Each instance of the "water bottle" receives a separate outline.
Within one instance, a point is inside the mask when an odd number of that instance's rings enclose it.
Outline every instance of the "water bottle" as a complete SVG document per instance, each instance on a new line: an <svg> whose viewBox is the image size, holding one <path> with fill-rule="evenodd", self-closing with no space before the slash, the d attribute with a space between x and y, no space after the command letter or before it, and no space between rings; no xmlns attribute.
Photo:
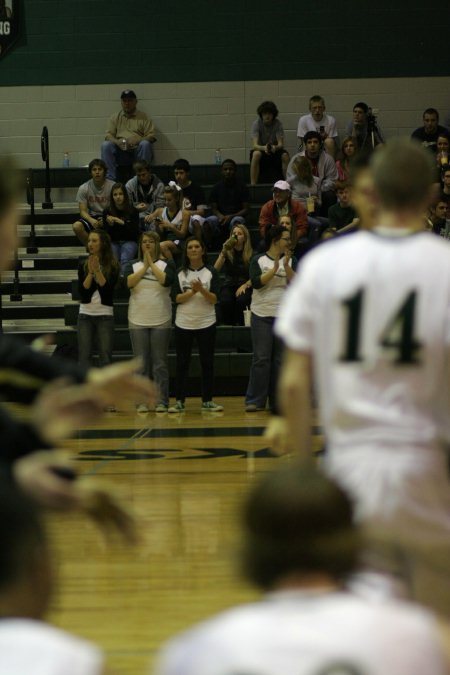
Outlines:
<svg viewBox="0 0 450 675"><path fill-rule="evenodd" d="M215 150L215 164L219 166L222 164L222 159L221 152L220 148Z"/></svg>
<svg viewBox="0 0 450 675"><path fill-rule="evenodd" d="M70 164L70 162L69 153L66 151L63 156L63 167L65 168L69 168Z"/></svg>

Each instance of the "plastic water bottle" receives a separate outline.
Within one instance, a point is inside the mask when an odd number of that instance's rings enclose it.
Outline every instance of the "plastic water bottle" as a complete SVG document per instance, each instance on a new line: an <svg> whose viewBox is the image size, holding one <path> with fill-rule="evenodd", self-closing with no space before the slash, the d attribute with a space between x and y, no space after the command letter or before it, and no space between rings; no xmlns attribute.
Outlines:
<svg viewBox="0 0 450 675"><path fill-rule="evenodd" d="M69 168L70 164L70 162L69 153L66 151L63 156L63 167L65 168Z"/></svg>
<svg viewBox="0 0 450 675"><path fill-rule="evenodd" d="M217 165L221 165L222 163L222 159L221 152L220 148L219 148L215 150L215 164Z"/></svg>

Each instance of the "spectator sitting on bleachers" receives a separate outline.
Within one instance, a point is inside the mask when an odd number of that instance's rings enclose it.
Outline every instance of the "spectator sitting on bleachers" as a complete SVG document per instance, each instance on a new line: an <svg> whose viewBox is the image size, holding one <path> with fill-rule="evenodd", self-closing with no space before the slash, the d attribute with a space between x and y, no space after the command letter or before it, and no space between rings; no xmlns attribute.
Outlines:
<svg viewBox="0 0 450 675"><path fill-rule="evenodd" d="M286 176L286 171L289 160L289 154L284 148L284 132L283 127L278 117L278 109L272 101L265 101L259 105L257 110L258 118L253 122L251 130L252 149L250 153L250 180L252 185L257 185L261 173L266 180L265 174L270 172L269 181Z"/></svg>
<svg viewBox="0 0 450 675"><path fill-rule="evenodd" d="M306 209L308 213L313 213L320 208L321 202L321 182L319 177L313 175L310 161L303 155L296 154L293 158L291 163L292 175L288 180L291 187L291 194L292 198L302 203Z"/></svg>
<svg viewBox="0 0 450 675"><path fill-rule="evenodd" d="M192 223L195 236L201 236L208 247L212 242L216 245L222 245L235 225L244 223L249 210L249 191L247 185L235 177L237 166L233 159L226 159L222 164L222 179L213 186L210 196L210 205L213 215L205 218L203 222L197 216Z"/></svg>
<svg viewBox="0 0 450 675"><path fill-rule="evenodd" d="M336 140L338 136L335 118L329 115L325 111L325 102L322 96L311 96L309 103L310 114L301 116L298 123L297 136L299 143L298 148L300 152L303 148L303 138L308 131L316 131L320 134L325 150L333 157L335 157L336 151Z"/></svg>
<svg viewBox="0 0 450 675"><path fill-rule="evenodd" d="M301 202L291 198L291 189L288 181L278 181L274 184L273 191L273 199L268 201L262 206L259 217L259 226L262 239L265 240L269 230L274 226L278 224L279 217L283 215L290 215L293 221L297 235L297 240L304 238L307 233L307 214L306 209Z"/></svg>
<svg viewBox="0 0 450 675"><path fill-rule="evenodd" d="M121 111L112 115L109 120L105 139L101 147L101 156L107 167L107 176L115 182L117 166L130 166L134 160L141 159L151 163L153 156L153 149L152 145L156 140L154 125L151 119L142 111L137 110L137 99L134 90L124 90L121 95Z"/></svg>
<svg viewBox="0 0 450 675"><path fill-rule="evenodd" d="M232 228L230 237L225 243L214 265L215 269L222 274L222 282L220 291L219 302L220 317L223 324L230 325L244 325L244 310L250 306L252 289L249 277L249 265L253 254L251 244L249 232L244 224L239 223Z"/></svg>
<svg viewBox="0 0 450 675"><path fill-rule="evenodd" d="M354 228L358 221L356 212L352 205L348 183L344 181L336 181L336 189L338 200L338 202L330 207L328 212L329 228L332 232L343 232L347 229Z"/></svg>
<svg viewBox="0 0 450 675"><path fill-rule="evenodd" d="M353 108L353 119L348 123L346 131L347 136L351 136L355 140L358 153L368 156L372 153L375 147L384 143L383 136L380 128L377 123L371 108L364 102L357 102Z"/></svg>
<svg viewBox="0 0 450 675"><path fill-rule="evenodd" d="M112 188L110 206L103 211L103 223L105 231L109 234L114 255L119 262L122 275L126 265L137 256L137 242L139 235L139 215L135 207L130 204L127 191L125 187L122 183L115 183Z"/></svg>
<svg viewBox="0 0 450 675"><path fill-rule="evenodd" d="M180 253L182 248L182 243L188 233L189 219L189 212L183 209L183 202L184 198L183 191L173 180L164 189L165 206L157 209L147 218L149 230L156 230L160 237L161 241L160 247L162 255L167 259L172 259Z"/></svg>
<svg viewBox="0 0 450 675"><path fill-rule="evenodd" d="M183 202L182 204L183 210L187 212L190 219L189 227L189 231L193 233L193 225L192 220L198 219L201 224L206 214L207 204L204 192L202 186L190 180L190 164L186 159L180 158L174 162L173 168L175 180L178 185L183 191Z"/></svg>
<svg viewBox="0 0 450 675"><path fill-rule="evenodd" d="M437 138L436 149L436 154L437 164L440 172L444 166L448 166L449 162L450 137L448 132L440 132Z"/></svg>
<svg viewBox="0 0 450 675"><path fill-rule="evenodd" d="M102 159L93 159L88 166L88 170L91 178L80 186L77 193L76 200L79 205L80 217L72 226L73 231L81 243L86 247L89 232L95 230L103 225L103 211L110 205L110 194L114 182L106 178L106 166Z"/></svg>
<svg viewBox="0 0 450 675"><path fill-rule="evenodd" d="M290 241L289 248L291 252L294 252L297 244L297 235L295 227L293 225L292 219L290 215L283 215L279 217L277 225L278 225L284 229L289 232L290 237Z"/></svg>
<svg viewBox="0 0 450 675"><path fill-rule="evenodd" d="M411 134L411 138L419 142L424 146L430 149L434 154L436 151L438 135L442 133L448 136L449 133L447 129L439 124L439 112L434 108L427 108L423 114L423 126L419 127Z"/></svg>
<svg viewBox="0 0 450 675"><path fill-rule="evenodd" d="M442 182L442 186L440 196L440 198L446 202L447 206L447 218L450 218L450 166L449 164L443 168L441 174Z"/></svg>
<svg viewBox="0 0 450 675"><path fill-rule="evenodd" d="M338 173L338 180L344 181L349 179L349 173L350 165L352 161L356 154L356 144L354 140L351 136L347 136L343 141L341 146L340 157L336 162L336 166Z"/></svg>
<svg viewBox="0 0 450 675"><path fill-rule="evenodd" d="M147 224L146 217L157 209L164 206L164 184L151 170L151 166L146 160L138 160L132 165L136 175L126 183L126 187L130 201L138 211L141 225L141 230L147 230Z"/></svg>
<svg viewBox="0 0 450 675"><path fill-rule="evenodd" d="M446 239L450 239L450 220L446 219L447 204L443 199L439 199L430 205L428 211L428 215L425 226L427 229L435 234L439 235Z"/></svg>
<svg viewBox="0 0 450 675"><path fill-rule="evenodd" d="M289 180L292 190L292 198L301 202L305 207L307 211L308 231L308 237L311 241L315 241L320 238L322 231L328 226L328 218L317 215L321 209L321 197L320 180L317 176L313 176L311 164L307 157L300 155L295 155L295 160L293 157L292 168L294 176ZM300 258L305 251L303 246L299 248L293 249L297 258Z"/></svg>
<svg viewBox="0 0 450 675"><path fill-rule="evenodd" d="M305 133L304 140L305 147L303 151L293 156L288 166L287 173L287 179L289 182L297 177L292 165L299 157L304 156L308 159L312 169L312 174L320 179L320 183L322 207L319 213L322 215L327 216L328 209L336 200L334 185L338 177L335 161L328 153L323 150L321 137L319 133L315 131Z"/></svg>

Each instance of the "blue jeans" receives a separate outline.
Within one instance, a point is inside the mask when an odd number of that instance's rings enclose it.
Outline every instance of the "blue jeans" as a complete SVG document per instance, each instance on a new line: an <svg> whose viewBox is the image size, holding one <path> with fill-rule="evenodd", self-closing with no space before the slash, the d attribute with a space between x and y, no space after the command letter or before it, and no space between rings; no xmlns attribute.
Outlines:
<svg viewBox="0 0 450 675"><path fill-rule="evenodd" d="M267 399L272 410L276 412L277 408L276 401L276 391L283 347L280 339L273 333L274 317L260 317L251 312L251 331L253 350L253 355L248 386L245 400L246 404L253 404L260 408L265 408Z"/></svg>
<svg viewBox="0 0 450 675"><path fill-rule="evenodd" d="M138 326L129 322L130 335L134 356L142 358L143 364L142 374L152 379L158 387L158 404L168 405L169 399L169 383L168 354L171 326L171 319L165 324L155 327Z"/></svg>
<svg viewBox="0 0 450 675"><path fill-rule="evenodd" d="M79 314L78 319L78 339L79 363L85 367L90 367L95 344L97 345L100 367L110 364L112 360L114 329L114 321L113 316L104 315L92 316L85 314Z"/></svg>
<svg viewBox="0 0 450 675"><path fill-rule="evenodd" d="M107 178L116 181L116 169L117 165L122 166L127 166L132 164L135 160L142 159L151 163L153 156L153 147L150 141L142 140L134 150L128 150L124 151L111 141L103 141L101 148L101 158L105 163L107 167Z"/></svg>
<svg viewBox="0 0 450 675"><path fill-rule="evenodd" d="M117 242L112 242L112 247L114 255L119 261L121 273L122 275L126 266L129 262L137 257L137 251L138 247L136 242L132 241L121 241Z"/></svg>

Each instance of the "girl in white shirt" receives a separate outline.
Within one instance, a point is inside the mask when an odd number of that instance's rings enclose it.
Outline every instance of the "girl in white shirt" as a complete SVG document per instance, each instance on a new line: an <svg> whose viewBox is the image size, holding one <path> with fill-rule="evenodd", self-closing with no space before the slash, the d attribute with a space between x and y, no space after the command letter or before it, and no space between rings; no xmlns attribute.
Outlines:
<svg viewBox="0 0 450 675"><path fill-rule="evenodd" d="M159 397L156 407L156 412L167 412L169 396L168 352L172 319L172 307L170 293L175 276L175 267L172 260L162 260L160 254L160 238L156 232L146 232L141 235L139 246L139 259L130 263L125 271L130 297L128 316L130 334L134 355L141 357L144 364L143 373L153 380L158 387ZM147 412L150 410L144 402L137 405L138 412Z"/></svg>
<svg viewBox="0 0 450 675"><path fill-rule="evenodd" d="M175 341L177 357L175 386L176 404L168 409L170 413L184 412L187 380L191 355L194 339L197 341L202 373L202 410L219 412L223 410L223 406L216 404L212 400L216 322L215 306L217 302L220 284L217 270L205 263L206 250L203 243L195 237L190 237L183 252L182 263L177 275L174 289L177 306L175 324Z"/></svg>

